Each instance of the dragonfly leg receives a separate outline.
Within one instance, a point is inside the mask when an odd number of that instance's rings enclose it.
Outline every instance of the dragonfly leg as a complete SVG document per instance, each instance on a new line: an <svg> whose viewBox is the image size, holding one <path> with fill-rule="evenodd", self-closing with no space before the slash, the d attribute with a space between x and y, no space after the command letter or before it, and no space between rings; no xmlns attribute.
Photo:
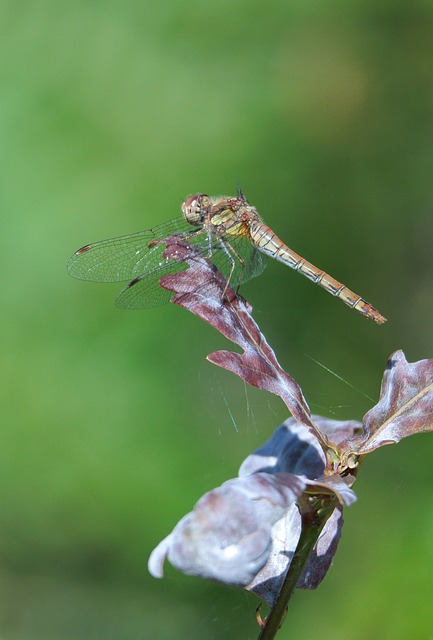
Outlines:
<svg viewBox="0 0 433 640"><path fill-rule="evenodd" d="M245 264L243 257L238 253L230 243L226 244L222 239L219 239L219 243L221 247L227 256L231 264L230 271L227 277L225 286L221 297L223 300L226 296L226 293L231 281L236 264L236 259L241 265L241 272L237 289L238 289L241 283Z"/></svg>

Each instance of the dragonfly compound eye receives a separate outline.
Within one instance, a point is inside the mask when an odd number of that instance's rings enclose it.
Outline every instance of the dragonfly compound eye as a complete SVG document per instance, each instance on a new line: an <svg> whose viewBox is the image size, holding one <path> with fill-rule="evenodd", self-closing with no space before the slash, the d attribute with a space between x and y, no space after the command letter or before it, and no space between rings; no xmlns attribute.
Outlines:
<svg viewBox="0 0 433 640"><path fill-rule="evenodd" d="M185 219L191 224L197 226L203 224L204 217L209 204L209 197L204 194L195 194L197 195L190 196L182 203L182 212Z"/></svg>

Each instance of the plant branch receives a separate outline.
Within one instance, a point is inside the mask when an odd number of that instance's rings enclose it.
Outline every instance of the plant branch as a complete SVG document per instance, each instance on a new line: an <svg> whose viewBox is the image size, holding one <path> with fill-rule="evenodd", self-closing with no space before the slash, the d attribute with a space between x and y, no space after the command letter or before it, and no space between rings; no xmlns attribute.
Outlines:
<svg viewBox="0 0 433 640"><path fill-rule="evenodd" d="M317 498L306 497L303 503L299 504L301 513L302 523L301 535L287 574L277 599L257 640L273 640L283 623L287 610L289 601L304 570L326 522L333 512L338 503L335 497Z"/></svg>

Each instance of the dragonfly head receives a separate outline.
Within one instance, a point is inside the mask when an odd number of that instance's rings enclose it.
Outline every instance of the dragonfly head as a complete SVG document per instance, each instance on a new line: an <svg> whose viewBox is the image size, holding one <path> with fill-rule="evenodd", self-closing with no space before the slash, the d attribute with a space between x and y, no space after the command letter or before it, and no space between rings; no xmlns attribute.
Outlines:
<svg viewBox="0 0 433 640"><path fill-rule="evenodd" d="M209 196L205 194L195 194L197 195L190 196L182 203L182 213L186 221L195 226L202 225L206 214L208 212L211 202Z"/></svg>

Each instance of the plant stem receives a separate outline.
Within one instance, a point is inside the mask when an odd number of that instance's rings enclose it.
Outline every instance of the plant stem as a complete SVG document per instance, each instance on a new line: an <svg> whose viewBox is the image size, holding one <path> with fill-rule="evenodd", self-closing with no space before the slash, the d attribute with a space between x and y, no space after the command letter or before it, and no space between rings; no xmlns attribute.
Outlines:
<svg viewBox="0 0 433 640"><path fill-rule="evenodd" d="M299 505L302 519L302 526L299 541L286 576L277 599L257 640L273 640L277 632L282 625L286 614L289 601L300 578L325 524L332 513L336 505L335 499L320 500L307 498L303 503Z"/></svg>

